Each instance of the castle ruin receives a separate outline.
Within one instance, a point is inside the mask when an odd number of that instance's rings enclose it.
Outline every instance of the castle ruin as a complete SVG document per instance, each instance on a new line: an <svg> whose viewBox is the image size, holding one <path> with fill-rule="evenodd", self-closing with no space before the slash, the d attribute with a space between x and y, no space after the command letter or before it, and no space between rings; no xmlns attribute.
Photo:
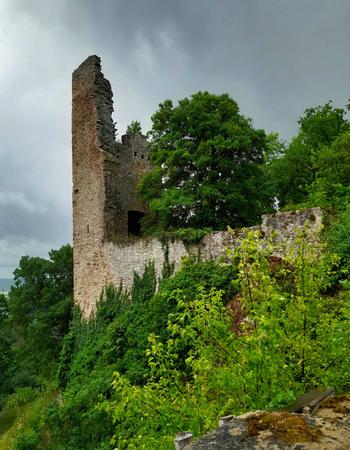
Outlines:
<svg viewBox="0 0 350 450"><path fill-rule="evenodd" d="M167 256L176 271L180 266L182 257L191 254L199 255L204 259L217 258L223 254L227 246L235 245L241 233L218 232L211 233L203 238L201 242L189 249L181 241L169 242L165 253L163 244L159 239L150 237L146 238L140 237L140 220L147 211L147 207L137 196L137 185L142 175L149 167L146 136L139 134L125 134L120 143L115 140L115 128L112 117L113 107L111 84L103 77L99 56L90 56L73 72L72 93L73 206L74 297L75 304L79 306L84 317L89 316L106 285L111 284L117 287L121 284L126 288L131 287L134 271L141 274L148 261L154 262L157 275L160 276ZM318 208L309 210L263 216L262 225L255 227L261 229L267 237L275 230L279 231L282 239L292 239L295 228L309 222L312 231L319 230L322 218L322 211Z"/></svg>

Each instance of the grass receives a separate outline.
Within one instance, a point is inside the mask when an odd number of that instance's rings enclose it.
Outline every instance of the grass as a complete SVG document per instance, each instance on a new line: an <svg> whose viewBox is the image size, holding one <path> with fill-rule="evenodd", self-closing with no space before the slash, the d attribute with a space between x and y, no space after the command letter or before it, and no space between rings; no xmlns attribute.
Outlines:
<svg viewBox="0 0 350 450"><path fill-rule="evenodd" d="M5 406L0 415L0 450L13 450L16 439L19 433L27 428L31 421L41 415L48 403L57 397L57 392L51 388L48 388L47 390L33 400L27 402L27 403L17 406Z"/></svg>
<svg viewBox="0 0 350 450"><path fill-rule="evenodd" d="M28 405L6 408L1 412L0 417L0 448L3 450L12 450L14 447L14 442L17 434L19 430L23 427L26 422L26 418L30 409L32 405L31 403L27 404Z"/></svg>

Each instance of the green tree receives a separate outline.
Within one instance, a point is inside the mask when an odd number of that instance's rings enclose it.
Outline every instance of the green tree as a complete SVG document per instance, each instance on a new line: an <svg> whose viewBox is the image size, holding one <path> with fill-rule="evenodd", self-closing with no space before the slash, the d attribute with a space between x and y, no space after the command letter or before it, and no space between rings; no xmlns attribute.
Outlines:
<svg viewBox="0 0 350 450"><path fill-rule="evenodd" d="M299 128L298 133L292 140L282 157L275 158L272 162L270 171L271 177L270 182L273 186L273 190L279 201L281 207L290 204L301 204L308 201L309 195L313 188L313 184L319 175L320 165L320 156L325 153L325 149L330 147L335 140L349 129L349 123L346 118L344 109L333 107L330 101L324 105L307 109L302 117L298 120Z"/></svg>
<svg viewBox="0 0 350 450"><path fill-rule="evenodd" d="M126 134L141 134L142 132L141 126L140 122L136 121L132 121L127 127Z"/></svg>
<svg viewBox="0 0 350 450"><path fill-rule="evenodd" d="M18 367L15 373L13 383L26 384L31 377L40 375L49 376L56 364L55 360L60 351L64 335L68 330L69 322L71 317L73 280L72 249L68 244L57 250L52 250L49 254L49 259L25 256L21 258L19 266L14 273L15 285L10 291L8 303L9 317L16 339L14 350L16 363Z"/></svg>
<svg viewBox="0 0 350 450"><path fill-rule="evenodd" d="M264 164L269 164L273 161L283 156L286 150L286 142L282 140L281 139L278 133L274 132L270 132L266 137L266 147L264 157Z"/></svg>
<svg viewBox="0 0 350 450"><path fill-rule="evenodd" d="M315 149L321 146L331 144L338 135L349 129L349 124L345 117L346 113L345 109L333 107L331 100L324 105L306 109L303 117L298 120L300 131L302 134L306 143Z"/></svg>
<svg viewBox="0 0 350 450"><path fill-rule="evenodd" d="M343 210L345 205L349 203L350 199L350 132L347 131L337 137L331 145L322 147L314 159L314 165L316 169L316 176L314 181L310 188L309 201L312 205L326 206L329 205L335 206L337 210Z"/></svg>
<svg viewBox="0 0 350 450"><path fill-rule="evenodd" d="M144 200L149 203L151 213L144 225L149 228L167 229L184 227L224 229L229 225L233 227L255 224L259 219L261 213L270 207L271 200L262 187L264 183L264 174L261 168L266 148L266 136L264 131L254 129L250 120L240 114L237 103L227 95L214 95L207 92L199 92L188 98L183 99L175 107L171 100L164 101L152 118L153 124L151 132L150 155L153 169L145 175L140 184L139 191Z"/></svg>
<svg viewBox="0 0 350 450"><path fill-rule="evenodd" d="M272 161L270 168L271 177L270 182L281 207L292 204L293 205L303 203L306 199L308 194L308 190L314 178L314 169L312 163L312 149L303 143L303 139L299 135L293 138L286 151L285 155Z"/></svg>
<svg viewBox="0 0 350 450"><path fill-rule="evenodd" d="M12 362L12 356L11 347L13 343L13 334L10 327L8 317L8 303L7 299L5 295L0 293L0 398L5 394L11 389L10 374L10 370Z"/></svg>

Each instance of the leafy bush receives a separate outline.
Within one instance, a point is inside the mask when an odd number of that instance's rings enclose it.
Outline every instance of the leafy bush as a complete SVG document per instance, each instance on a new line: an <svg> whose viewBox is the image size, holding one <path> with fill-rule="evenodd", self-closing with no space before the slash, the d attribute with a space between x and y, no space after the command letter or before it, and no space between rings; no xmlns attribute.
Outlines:
<svg viewBox="0 0 350 450"><path fill-rule="evenodd" d="M38 448L39 440L39 436L34 430L30 429L26 430L22 433L22 434L18 436L15 443L14 450L37 450Z"/></svg>
<svg viewBox="0 0 350 450"><path fill-rule="evenodd" d="M33 400L34 400L37 395L37 391L34 389L30 387L25 387L23 388L17 388L15 392L12 394L7 396L6 398L5 407L7 408L11 408L24 405L25 404Z"/></svg>

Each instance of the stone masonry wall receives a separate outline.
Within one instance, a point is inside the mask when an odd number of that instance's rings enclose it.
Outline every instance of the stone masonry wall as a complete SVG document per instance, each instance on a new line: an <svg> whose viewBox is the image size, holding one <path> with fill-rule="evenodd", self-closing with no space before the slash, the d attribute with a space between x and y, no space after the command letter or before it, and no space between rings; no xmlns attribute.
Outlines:
<svg viewBox="0 0 350 450"><path fill-rule="evenodd" d="M165 260L165 250L164 245L158 238L137 238L124 245L109 243L105 243L106 258L110 272L109 279L111 283L118 287L121 282L126 289L132 287L133 272L142 273L146 264L150 261L154 262L157 275L160 278ZM265 240L269 238L277 231L278 242L283 243L283 247L293 245L299 227L307 227L310 239L310 246L318 236L322 226L323 211L319 208L310 209L267 215L262 216L262 225L250 228L252 230L261 230ZM233 230L233 232L220 231L211 233L204 237L200 243L189 247L178 241L168 243L168 252L169 262L174 263L176 272L180 267L182 258L191 255L204 260L216 260L225 255L227 248L238 246L245 233L241 230Z"/></svg>
<svg viewBox="0 0 350 450"><path fill-rule="evenodd" d="M105 150L111 137L111 130L106 121L106 109L110 108L110 86L104 82L100 69L100 62L98 57L90 57L73 73L72 92L73 96L72 123L73 171L73 225L74 297L76 302L83 310L87 308L92 298L97 299L104 285L105 261L103 250L103 246L105 234L105 221L104 210L105 206L104 175L105 170L104 157ZM107 135L103 142L99 139L105 129ZM110 152L112 158L117 158ZM96 103L96 97L100 99ZM105 102L108 106L104 107Z"/></svg>

